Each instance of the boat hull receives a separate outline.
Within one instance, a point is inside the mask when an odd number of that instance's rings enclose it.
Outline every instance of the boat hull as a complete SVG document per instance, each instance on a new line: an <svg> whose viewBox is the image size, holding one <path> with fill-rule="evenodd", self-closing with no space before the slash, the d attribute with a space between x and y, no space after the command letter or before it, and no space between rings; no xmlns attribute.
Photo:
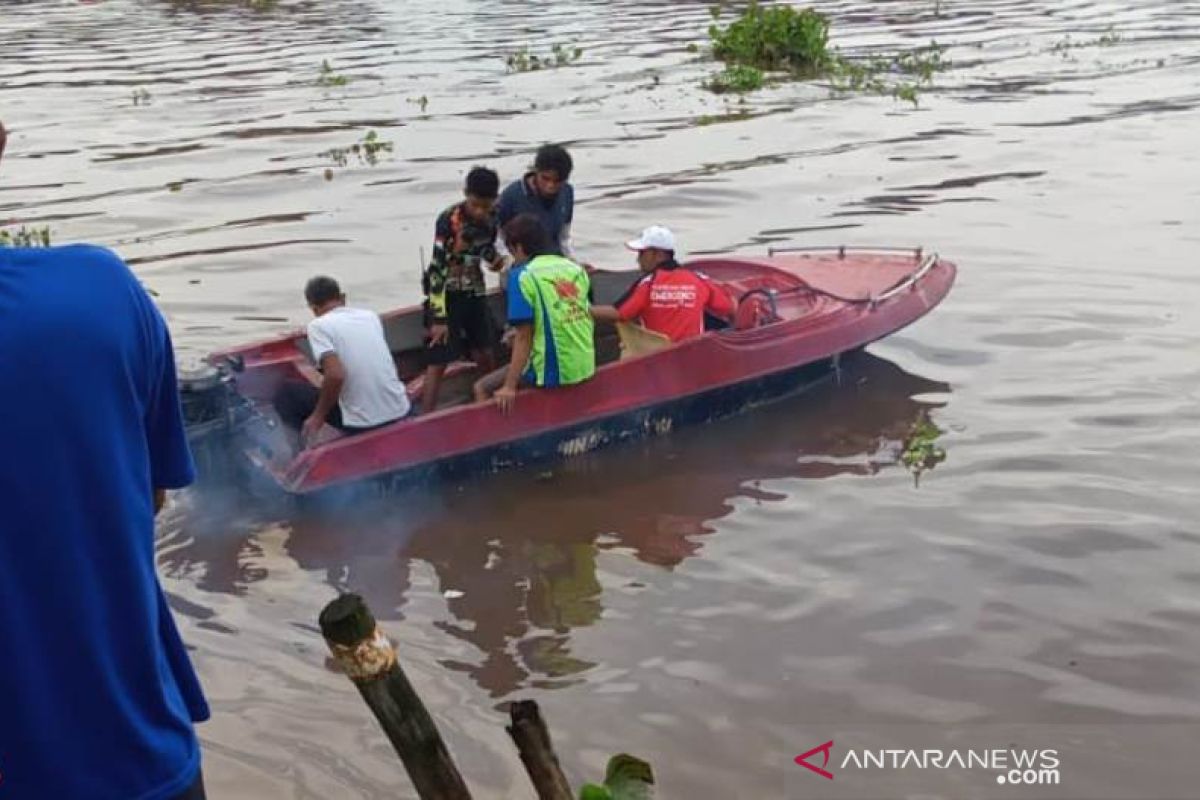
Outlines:
<svg viewBox="0 0 1200 800"><path fill-rule="evenodd" d="M757 406L795 395L829 379L835 374L835 357L755 379L581 423L555 428L539 434L400 469L372 478L369 482L382 494L397 492L419 484L463 481L515 468L553 464L611 446L668 434L677 429L710 423L742 414ZM329 487L326 492L336 492L338 487Z"/></svg>

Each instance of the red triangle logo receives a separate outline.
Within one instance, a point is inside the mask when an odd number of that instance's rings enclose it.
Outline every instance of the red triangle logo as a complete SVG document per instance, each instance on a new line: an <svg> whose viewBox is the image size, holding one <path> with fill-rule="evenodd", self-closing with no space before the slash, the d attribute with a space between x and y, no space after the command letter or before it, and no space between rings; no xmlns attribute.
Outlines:
<svg viewBox="0 0 1200 800"><path fill-rule="evenodd" d="M827 771L824 767L828 766L830 758L830 752L834 742L831 740L798 756L794 759L796 763L827 779L833 780L834 776L831 772ZM821 767L818 767L806 760L818 753L823 753L824 758Z"/></svg>

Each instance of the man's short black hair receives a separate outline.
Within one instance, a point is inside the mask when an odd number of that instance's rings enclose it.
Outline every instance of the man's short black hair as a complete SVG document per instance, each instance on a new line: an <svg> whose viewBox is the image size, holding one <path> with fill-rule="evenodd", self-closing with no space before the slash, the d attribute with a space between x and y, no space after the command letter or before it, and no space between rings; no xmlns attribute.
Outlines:
<svg viewBox="0 0 1200 800"><path fill-rule="evenodd" d="M311 278L305 286L305 299L309 306L318 308L330 302L341 298L342 294L340 287L336 280L330 277L322 275Z"/></svg>
<svg viewBox="0 0 1200 800"><path fill-rule="evenodd" d="M535 171L554 171L562 182L569 180L573 167L573 160L565 148L556 144L546 144L539 148L536 154L534 164Z"/></svg>
<svg viewBox="0 0 1200 800"><path fill-rule="evenodd" d="M482 166L476 166L467 173L465 188L466 194L482 199L495 199L499 193L499 177L495 171Z"/></svg>
<svg viewBox="0 0 1200 800"><path fill-rule="evenodd" d="M525 213L515 217L504 226L503 233L506 245L511 250L519 246L531 258L549 253L551 249L550 237L545 227L536 215Z"/></svg>

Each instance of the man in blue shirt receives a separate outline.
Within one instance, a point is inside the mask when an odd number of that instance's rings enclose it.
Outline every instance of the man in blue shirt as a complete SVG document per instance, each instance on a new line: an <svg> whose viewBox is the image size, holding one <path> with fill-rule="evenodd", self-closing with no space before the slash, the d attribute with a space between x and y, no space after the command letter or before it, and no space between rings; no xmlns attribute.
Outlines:
<svg viewBox="0 0 1200 800"><path fill-rule="evenodd" d="M537 151L532 171L507 186L500 196L497 207L498 222L501 229L520 214L531 214L539 220L551 239L550 254L575 259L569 238L573 219L574 195L573 186L568 182L573 168L573 161L565 148L555 144L545 144Z"/></svg>
<svg viewBox="0 0 1200 800"><path fill-rule="evenodd" d="M199 744L191 724L208 718L208 708L155 574L154 519L166 489L182 488L193 480L193 467L184 432L170 336L163 319L132 273L116 255L98 247L77 245L44 249L0 247L0 366L4 377L0 413L5 429L0 445L0 626L6 651L0 661L0 800L171 800L203 797Z"/></svg>

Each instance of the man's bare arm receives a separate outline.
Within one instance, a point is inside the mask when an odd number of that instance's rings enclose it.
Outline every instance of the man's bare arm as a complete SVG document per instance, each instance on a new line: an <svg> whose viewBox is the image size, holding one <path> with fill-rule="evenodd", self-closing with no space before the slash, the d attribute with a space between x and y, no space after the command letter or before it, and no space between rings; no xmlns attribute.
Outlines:
<svg viewBox="0 0 1200 800"><path fill-rule="evenodd" d="M610 305L594 305L589 308L594 320L605 322L616 322L621 321L621 317L617 307Z"/></svg>
<svg viewBox="0 0 1200 800"><path fill-rule="evenodd" d="M504 387L514 392L519 384L521 376L526 369L532 348L533 328L532 324L524 324L516 327L512 347L512 356L505 379Z"/></svg>
<svg viewBox="0 0 1200 800"><path fill-rule="evenodd" d="M343 365L336 353L328 353L322 357L321 364L323 375L318 402L312 416L324 420L337 404L345 381L345 373Z"/></svg>

